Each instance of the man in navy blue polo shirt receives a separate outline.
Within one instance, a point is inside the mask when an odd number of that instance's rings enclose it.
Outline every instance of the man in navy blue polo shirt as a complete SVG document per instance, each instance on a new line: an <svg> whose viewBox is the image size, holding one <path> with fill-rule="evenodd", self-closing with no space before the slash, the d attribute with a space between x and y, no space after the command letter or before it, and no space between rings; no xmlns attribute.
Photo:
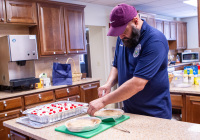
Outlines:
<svg viewBox="0 0 200 140"><path fill-rule="evenodd" d="M98 89L99 95L101 97L89 103L88 113L93 116L95 112L109 104L118 102L123 101L124 105L124 111L128 113L132 113L162 118L171 119L172 113L171 102L169 90L169 85L167 68L168 62L168 49L169 51L168 43L165 37L161 32L147 24L146 21L141 20L138 15L136 9L132 6L125 4L120 4L113 9L110 16L110 22L111 26L108 33L108 36L118 36L113 67L111 71L108 79L105 85L104 85ZM111 87L115 85L118 81L119 88L112 92L111 92ZM102 93L105 92L105 95Z"/></svg>

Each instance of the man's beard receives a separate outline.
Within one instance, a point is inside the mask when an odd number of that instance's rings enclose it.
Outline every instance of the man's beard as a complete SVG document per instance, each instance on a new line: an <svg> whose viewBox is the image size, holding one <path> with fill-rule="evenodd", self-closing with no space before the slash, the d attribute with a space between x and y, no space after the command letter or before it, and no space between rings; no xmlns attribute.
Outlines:
<svg viewBox="0 0 200 140"><path fill-rule="evenodd" d="M132 33L130 38L125 37L122 39L123 43L125 46L126 47L131 48L135 48L136 46L139 42L140 34L140 30L136 28L133 26L132 27Z"/></svg>

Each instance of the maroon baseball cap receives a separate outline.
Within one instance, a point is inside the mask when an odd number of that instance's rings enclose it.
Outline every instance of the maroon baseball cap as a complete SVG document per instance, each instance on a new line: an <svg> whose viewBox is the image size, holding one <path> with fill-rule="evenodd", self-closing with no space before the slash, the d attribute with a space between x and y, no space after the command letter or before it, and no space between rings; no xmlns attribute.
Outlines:
<svg viewBox="0 0 200 140"><path fill-rule="evenodd" d="M107 36L118 36L122 34L125 30L127 25L133 18L137 16L137 10L132 6L125 4L120 4L115 7L114 8L111 12L110 17L110 25L111 25L109 30Z"/></svg>

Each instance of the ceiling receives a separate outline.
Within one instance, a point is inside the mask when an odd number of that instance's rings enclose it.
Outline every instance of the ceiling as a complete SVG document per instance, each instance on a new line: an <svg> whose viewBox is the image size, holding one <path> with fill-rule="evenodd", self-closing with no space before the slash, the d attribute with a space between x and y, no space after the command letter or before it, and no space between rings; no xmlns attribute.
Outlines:
<svg viewBox="0 0 200 140"><path fill-rule="evenodd" d="M109 6L113 7L120 3L124 3L129 4L135 6L136 9L139 10L156 14L165 16L182 18L187 17L197 16L197 7L191 6L182 2L185 0L75 0L78 1L89 3L102 5Z"/></svg>

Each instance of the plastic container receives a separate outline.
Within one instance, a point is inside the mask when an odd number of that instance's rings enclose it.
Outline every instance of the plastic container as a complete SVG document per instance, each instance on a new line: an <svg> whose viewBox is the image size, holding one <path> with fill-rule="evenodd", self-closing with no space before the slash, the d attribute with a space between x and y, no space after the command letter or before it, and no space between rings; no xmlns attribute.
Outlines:
<svg viewBox="0 0 200 140"><path fill-rule="evenodd" d="M184 70L183 79L183 83L188 83L188 77L187 70Z"/></svg>
<svg viewBox="0 0 200 140"><path fill-rule="evenodd" d="M190 69L190 73L188 77L188 83L190 84L194 84L194 78L193 69Z"/></svg>
<svg viewBox="0 0 200 140"><path fill-rule="evenodd" d="M49 123L61 120L75 115L81 114L83 112L84 106L86 106L89 104L85 103L76 102L66 101L58 101L60 102L56 102L48 104L38 106L27 110L22 113L25 114L26 114L32 122L33 121L41 123ZM69 104L73 104L78 107L68 110L67 110L53 114L50 115L46 114L42 116L39 116L31 113L35 110L39 110L45 106L51 106L52 104L56 105L61 104L65 104L63 103ZM79 106L79 104L81 105L83 106Z"/></svg>

